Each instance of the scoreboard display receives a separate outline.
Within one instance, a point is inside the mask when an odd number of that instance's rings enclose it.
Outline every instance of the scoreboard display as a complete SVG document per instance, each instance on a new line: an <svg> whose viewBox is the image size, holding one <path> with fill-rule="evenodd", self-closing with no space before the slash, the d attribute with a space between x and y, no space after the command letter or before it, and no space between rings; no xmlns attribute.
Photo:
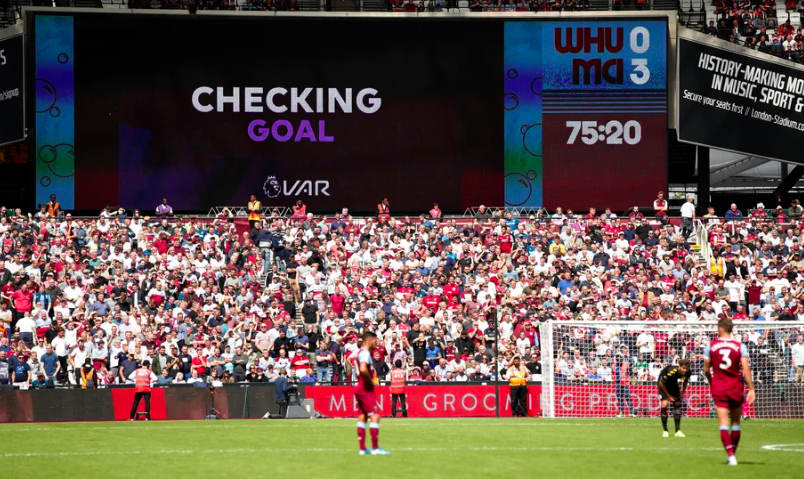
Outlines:
<svg viewBox="0 0 804 479"><path fill-rule="evenodd" d="M667 26L665 19L577 20L505 23L506 115L505 160L506 176L505 193L507 206L536 206L574 208L587 208L592 205L620 208L642 205L666 186L667 124Z"/></svg>
<svg viewBox="0 0 804 479"><path fill-rule="evenodd" d="M515 21L499 16L441 17L337 17L216 15L198 16L70 11L33 8L26 13L29 150L35 153L33 203L44 203L55 193L64 208L89 211L112 205L151 210L166 197L176 211L207 211L211 206L243 204L254 193L265 205L278 206L303 201L311 211L373 212L380 199L389 197L394 213L418 213L438 202L443 211L457 214L477 205L521 207L610 208L618 211L652 202L658 190L667 188L667 17L656 14L623 17L580 15L534 17ZM232 45L280 44L294 37L293 49L265 57ZM443 38L483 38L471 48L457 49ZM178 51L163 47L184 42L193 37L194 48ZM298 36L313 27L320 35ZM325 50L319 45L322 36L329 39ZM417 42L399 42L399 38L417 38Z"/></svg>

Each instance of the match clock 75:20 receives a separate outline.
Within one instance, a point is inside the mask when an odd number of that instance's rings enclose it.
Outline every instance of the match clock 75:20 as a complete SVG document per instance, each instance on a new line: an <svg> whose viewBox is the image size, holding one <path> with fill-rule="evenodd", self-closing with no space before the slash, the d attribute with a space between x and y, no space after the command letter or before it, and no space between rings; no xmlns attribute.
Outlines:
<svg viewBox="0 0 804 479"><path fill-rule="evenodd" d="M594 121L566 121L566 127L571 130L567 142L568 145L575 144L579 137L585 145L593 145L599 142L603 142L611 145L636 145L640 143L642 135L642 129L639 121L631 120L624 123L616 120L612 120L605 123Z"/></svg>

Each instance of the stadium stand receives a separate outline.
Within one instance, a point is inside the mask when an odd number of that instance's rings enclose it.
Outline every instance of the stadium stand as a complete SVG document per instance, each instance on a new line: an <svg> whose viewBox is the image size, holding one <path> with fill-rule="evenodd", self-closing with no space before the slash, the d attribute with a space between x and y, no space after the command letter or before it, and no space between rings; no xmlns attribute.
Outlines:
<svg viewBox="0 0 804 479"><path fill-rule="evenodd" d="M804 31L801 24L801 16L804 11L804 2L767 0L762 2L755 2L728 0L720 0L710 3L689 0L680 2L679 19L681 23L723 40L799 63L804 63Z"/></svg>
<svg viewBox="0 0 804 479"><path fill-rule="evenodd" d="M539 324L547 320L655 320L691 322L729 317L738 322L804 319L804 262L802 256L801 208L797 201L784 214L759 208L745 216L736 206L722 216L706 215L689 238L683 238L677 218L647 217L638 210L626 215L542 211L526 217L480 207L474 217L360 218L343 215L291 218L274 210L249 231L245 218L223 211L216 217L155 217L158 212L104 211L96 218L79 217L45 206L34 215L0 207L0 366L0 385L26 388L107 386L126 382L138 364L149 358L162 384L269 382L283 369L298 381L322 384L352 382L360 332L375 331L383 343L373 354L380 379L386 379L393 361L402 360L411 381L459 381L505 379L495 368L521 355L534 379L541 377ZM581 383L612 382L612 358L625 355L633 364L633 382L652 382L661 366L682 357L697 358L708 337L672 343L631 329L605 341L579 342L569 338L557 364L557 379ZM798 330L763 330L744 335L760 381L778 384L804 380L804 341Z"/></svg>

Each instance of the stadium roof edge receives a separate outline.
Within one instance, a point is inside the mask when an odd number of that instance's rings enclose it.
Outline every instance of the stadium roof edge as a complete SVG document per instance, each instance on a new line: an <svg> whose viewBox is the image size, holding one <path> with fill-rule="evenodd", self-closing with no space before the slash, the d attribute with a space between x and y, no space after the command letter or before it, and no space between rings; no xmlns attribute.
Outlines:
<svg viewBox="0 0 804 479"><path fill-rule="evenodd" d="M603 18L660 18L664 17L671 21L677 18L677 11L636 11L630 12L618 11L572 12L539 12L539 15L524 15L520 12L432 12L414 13L392 12L293 12L225 11L199 10L197 15L232 16L298 17L365 18L466 18L476 19L481 18L507 18L516 19L531 18L535 19L554 18L554 19L576 17ZM109 9L97 8L61 8L30 6L23 6L22 12L71 13L138 14L149 15L187 15L187 11L183 10Z"/></svg>

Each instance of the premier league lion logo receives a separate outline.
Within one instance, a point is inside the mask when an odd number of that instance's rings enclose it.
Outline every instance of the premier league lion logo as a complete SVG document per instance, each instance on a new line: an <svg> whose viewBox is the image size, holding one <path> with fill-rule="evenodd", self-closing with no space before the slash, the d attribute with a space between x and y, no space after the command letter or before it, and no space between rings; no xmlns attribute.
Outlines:
<svg viewBox="0 0 804 479"><path fill-rule="evenodd" d="M270 198L274 198L278 197L281 193L281 186L275 176L269 176L264 183L263 188L264 193Z"/></svg>

